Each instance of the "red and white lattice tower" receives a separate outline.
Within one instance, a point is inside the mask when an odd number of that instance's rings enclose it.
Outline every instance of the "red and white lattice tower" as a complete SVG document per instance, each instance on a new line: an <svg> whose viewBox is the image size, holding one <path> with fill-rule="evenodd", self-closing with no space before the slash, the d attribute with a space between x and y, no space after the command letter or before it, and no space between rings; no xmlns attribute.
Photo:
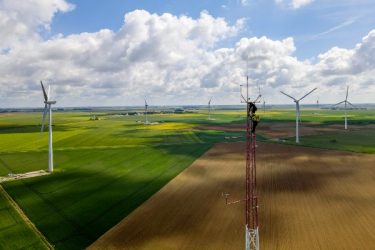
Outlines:
<svg viewBox="0 0 375 250"><path fill-rule="evenodd" d="M247 115L246 138L246 195L245 200L246 204L245 209L245 246L246 250L259 250L259 237L258 214L258 203L256 189L256 139L255 130L253 130L253 108L252 108L262 95L258 94L260 95L254 101L250 101L248 95L248 76L247 79L247 95L245 100L242 94L242 89L241 94L243 100L247 105Z"/></svg>

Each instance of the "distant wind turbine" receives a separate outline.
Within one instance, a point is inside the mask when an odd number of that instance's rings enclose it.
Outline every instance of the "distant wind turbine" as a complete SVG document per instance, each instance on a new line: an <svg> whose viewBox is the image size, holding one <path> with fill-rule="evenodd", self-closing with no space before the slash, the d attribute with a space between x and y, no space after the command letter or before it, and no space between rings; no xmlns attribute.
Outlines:
<svg viewBox="0 0 375 250"><path fill-rule="evenodd" d="M299 143L299 131L300 113L300 107L299 102L307 96L317 89L318 88L315 88L309 92L299 99L295 99L295 98L287 94L282 91L279 91L283 94L292 99L296 104L296 143Z"/></svg>
<svg viewBox="0 0 375 250"><path fill-rule="evenodd" d="M266 108L266 104L264 96L263 98L263 112L265 113Z"/></svg>
<svg viewBox="0 0 375 250"><path fill-rule="evenodd" d="M208 103L208 120L211 120L211 105L212 97L211 97Z"/></svg>
<svg viewBox="0 0 375 250"><path fill-rule="evenodd" d="M56 101L51 101L50 98L50 84L48 87L48 91L46 92L42 81L40 81L44 97L44 102L45 104L42 122L41 132L45 131L44 130L45 118L48 110L49 114L49 151L48 166L48 170L49 172L53 172L53 154L52 135L52 104L56 104Z"/></svg>
<svg viewBox="0 0 375 250"><path fill-rule="evenodd" d="M338 103L332 106L336 106L343 103L345 104L345 120L344 125L346 131L347 129L347 104L351 105L352 107L356 107L348 101L348 94L349 86L347 86L347 89L346 96L345 100Z"/></svg>
<svg viewBox="0 0 375 250"><path fill-rule="evenodd" d="M263 98L263 113L265 113L265 106L266 104L264 96L262 96L260 86L258 83L258 96Z"/></svg>
<svg viewBox="0 0 375 250"><path fill-rule="evenodd" d="M145 124L149 124L147 117L148 109L148 105L145 97L144 101L145 99L145 113L144 111L145 117Z"/></svg>

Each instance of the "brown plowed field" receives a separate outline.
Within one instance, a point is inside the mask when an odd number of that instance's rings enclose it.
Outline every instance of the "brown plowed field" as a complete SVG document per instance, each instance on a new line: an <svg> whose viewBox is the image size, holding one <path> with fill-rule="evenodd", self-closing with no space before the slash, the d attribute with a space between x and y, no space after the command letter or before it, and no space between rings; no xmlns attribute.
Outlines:
<svg viewBox="0 0 375 250"><path fill-rule="evenodd" d="M293 249L297 250L312 249L375 249L375 155L358 154L264 143L258 143L258 183L260 202L260 249ZM222 143L215 146L146 202L88 248L93 249L244 249L244 203L226 205L220 193L229 192L233 201L244 197L244 143Z"/></svg>

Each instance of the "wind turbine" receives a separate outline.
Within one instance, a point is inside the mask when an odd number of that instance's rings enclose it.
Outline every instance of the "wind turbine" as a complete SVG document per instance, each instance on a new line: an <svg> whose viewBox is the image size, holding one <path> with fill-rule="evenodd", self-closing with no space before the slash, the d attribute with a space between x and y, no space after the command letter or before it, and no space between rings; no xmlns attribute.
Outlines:
<svg viewBox="0 0 375 250"><path fill-rule="evenodd" d="M347 86L347 89L346 96L345 100L338 103L332 106L336 106L342 103L346 104L345 105L345 130L347 130L347 104L352 105L350 106L355 107L354 105L350 103L347 99L348 99L348 94L349 86Z"/></svg>
<svg viewBox="0 0 375 250"><path fill-rule="evenodd" d="M262 96L260 88L260 86L258 83L258 96L261 97L262 97L263 101L263 113L265 113L265 100L264 96Z"/></svg>
<svg viewBox="0 0 375 250"><path fill-rule="evenodd" d="M208 103L208 120L211 120L211 105L212 97L211 97Z"/></svg>
<svg viewBox="0 0 375 250"><path fill-rule="evenodd" d="M307 96L317 89L318 88L315 88L309 92L299 99L295 99L295 98L287 94L282 91L279 91L283 94L292 99L293 99L296 104L296 143L299 143L299 131L300 113L300 109L299 102Z"/></svg>
<svg viewBox="0 0 375 250"><path fill-rule="evenodd" d="M44 131L45 117L46 119L47 109L49 113L49 151L48 166L48 170L49 172L53 172L53 154L52 135L52 104L56 104L56 101L52 101L48 98L50 98L50 84L48 87L48 91L46 92L42 81L40 81L44 97L44 101L45 105L44 110L42 121L41 133L42 132Z"/></svg>
<svg viewBox="0 0 375 250"><path fill-rule="evenodd" d="M148 107L148 105L145 97L144 101L145 99L145 113L144 111L145 115L145 124L149 124L147 117Z"/></svg>
<svg viewBox="0 0 375 250"><path fill-rule="evenodd" d="M265 99L263 96L263 113L265 113L266 105Z"/></svg>

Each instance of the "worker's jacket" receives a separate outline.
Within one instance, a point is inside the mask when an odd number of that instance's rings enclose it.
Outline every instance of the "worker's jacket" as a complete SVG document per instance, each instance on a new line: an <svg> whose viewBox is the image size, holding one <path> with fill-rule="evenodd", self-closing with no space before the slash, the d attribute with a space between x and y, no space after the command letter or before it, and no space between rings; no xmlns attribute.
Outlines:
<svg viewBox="0 0 375 250"><path fill-rule="evenodd" d="M253 114L251 118L253 121L259 122L260 120L260 119L259 115Z"/></svg>

